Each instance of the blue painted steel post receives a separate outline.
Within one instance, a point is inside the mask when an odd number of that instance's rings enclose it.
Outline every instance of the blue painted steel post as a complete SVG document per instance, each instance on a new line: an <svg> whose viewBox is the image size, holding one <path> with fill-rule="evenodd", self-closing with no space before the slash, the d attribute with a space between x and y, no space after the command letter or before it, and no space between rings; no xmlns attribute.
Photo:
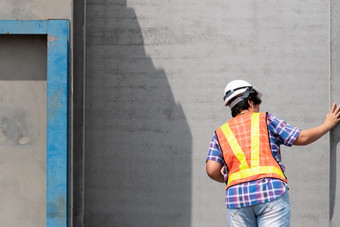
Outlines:
<svg viewBox="0 0 340 227"><path fill-rule="evenodd" d="M47 73L47 227L59 227L68 225L68 137L68 97L69 53L69 22L65 20L48 20L48 40Z"/></svg>

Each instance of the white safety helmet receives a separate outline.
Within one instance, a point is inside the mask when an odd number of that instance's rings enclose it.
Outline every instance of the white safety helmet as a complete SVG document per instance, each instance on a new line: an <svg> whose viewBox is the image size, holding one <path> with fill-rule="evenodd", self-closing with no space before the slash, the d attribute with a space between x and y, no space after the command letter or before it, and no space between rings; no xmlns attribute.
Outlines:
<svg viewBox="0 0 340 227"><path fill-rule="evenodd" d="M224 91L224 95L223 99L226 106L230 106L231 109L238 103L243 100L249 97L250 94L255 93L256 93L258 98L262 96L261 92L246 81L242 80L234 80L230 82L229 82L226 87Z"/></svg>

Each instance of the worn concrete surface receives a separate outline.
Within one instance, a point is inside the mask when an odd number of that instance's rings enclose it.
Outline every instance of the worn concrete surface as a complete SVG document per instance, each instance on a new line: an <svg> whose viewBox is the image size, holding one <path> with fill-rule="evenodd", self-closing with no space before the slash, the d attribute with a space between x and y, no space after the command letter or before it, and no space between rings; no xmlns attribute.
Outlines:
<svg viewBox="0 0 340 227"><path fill-rule="evenodd" d="M29 38L17 35L16 41L0 38L0 64L1 68L0 77L0 127L0 160L1 164L0 183L1 196L0 201L1 215L0 213L1 226L46 226L46 78L47 37L43 36L44 43L40 46L33 42L25 43ZM55 1L47 0L0 0L0 19L5 20L11 19L32 20L63 19L72 19L72 0Z"/></svg>
<svg viewBox="0 0 340 227"><path fill-rule="evenodd" d="M167 76L163 69L155 67L152 60L145 51L142 33L139 22L134 10L128 7L124 1L113 2L95 1L87 1L87 50L86 103L85 176L85 226L191 226L192 139L188 124L181 105L175 101Z"/></svg>
<svg viewBox="0 0 340 227"><path fill-rule="evenodd" d="M62 19L72 19L72 0L62 0L58 1L48 0L0 0L0 19L25 19L29 20Z"/></svg>
<svg viewBox="0 0 340 227"><path fill-rule="evenodd" d="M330 192L329 196L330 202L330 226L335 227L340 225L340 202L340 169L339 165L340 161L340 155L336 153L340 151L339 143L340 139L340 125L334 128L330 134L330 148L331 152L330 159ZM331 9L330 26L331 30L330 35L331 46L330 53L330 69L331 73L330 88L330 98L331 103L335 102L340 103L340 79L339 81L340 65L339 63L340 59L340 39L339 41L340 33L339 25L340 23L340 6L339 2L334 0L330 2Z"/></svg>
<svg viewBox="0 0 340 227"><path fill-rule="evenodd" d="M87 4L86 89L85 93L86 119L85 164L80 162L80 169L85 165L85 222L87 226L226 226L224 204L224 185L212 182L205 174L205 157L213 131L230 117L229 111L222 106L222 94L225 84L236 77L248 80L264 92L262 109L277 115L293 125L302 128L313 127L321 123L328 110L330 100L338 101L339 82L337 78L337 33L333 33L331 80L330 81L329 56L329 2L324 0L300 1L252 1L248 0L234 1L148 0L132 1L89 0ZM337 227L339 206L336 201L339 196L337 175L338 171L336 154L338 132L336 128L332 134L307 147L282 148L283 158L287 168L292 208L292 226L328 226L330 220ZM71 19L71 1L38 1L0 0L0 19ZM21 98L22 92L15 89L24 87L19 81L1 81L2 106L10 93L13 100L5 109L10 110L16 102L27 114L31 109L20 102L32 103ZM23 152L11 143L0 152L12 154L2 158L7 161L0 168L7 168L7 162L21 161L14 154L19 151L21 155L34 151L30 150ZM36 195L22 192L22 185L28 185L20 171L12 180L22 184L13 191L3 189L5 194L33 196L22 200L28 201ZM44 184L39 168L32 167L32 172L24 172L37 177L37 184ZM25 81L25 99L32 86L41 86L37 92L42 95L44 86ZM333 10L333 30L337 31L337 10ZM8 182L13 175L4 175L3 183ZM35 122L35 118L29 115L28 122ZM43 204L40 197L33 201ZM7 219L9 225L17 219ZM32 163L42 159L39 155ZM13 211L19 211L13 203ZM31 146L35 139L24 147ZM34 152L43 152L39 147Z"/></svg>
<svg viewBox="0 0 340 227"><path fill-rule="evenodd" d="M223 88L230 79L242 78L250 81L264 93L262 110L271 112L295 126L302 128L314 127L322 122L329 106L329 2L324 0L300 1L203 1L181 0L162 1L156 0L122 1L87 1L87 76L86 85L85 198L85 222L90 226L110 225L115 226L226 226L224 203L224 185L212 182L205 174L205 157L214 130L230 117L229 110L222 107ZM307 147L282 148L283 160L286 165L292 206L292 226L329 226L329 180L330 170L329 137L325 136L317 142Z"/></svg>
<svg viewBox="0 0 340 227"><path fill-rule="evenodd" d="M0 226L20 226L41 227L45 226L46 220L46 151L46 94L46 83L43 81L36 82L26 81L0 81L0 167L1 171L0 176L0 218L1 222Z"/></svg>
<svg viewBox="0 0 340 227"><path fill-rule="evenodd" d="M46 87L46 36L2 36L0 39L1 67L0 80L0 106L0 145L1 179L0 183L1 193L0 203L1 215L0 219L3 226L44 226L46 219L45 215L46 199Z"/></svg>
<svg viewBox="0 0 340 227"><path fill-rule="evenodd" d="M45 226L46 220L46 63L47 43L46 36L23 36L7 35L5 36L0 36L0 65L1 69L0 76L0 166L1 170L0 175L0 218L1 222L0 226Z"/></svg>
<svg viewBox="0 0 340 227"><path fill-rule="evenodd" d="M0 51L1 59L0 63L1 73L1 80L31 80L36 81L43 80L47 80L47 35L1 35L0 37L1 47ZM33 67L38 65L40 67Z"/></svg>
<svg viewBox="0 0 340 227"><path fill-rule="evenodd" d="M84 48L85 38L85 1L73 1L73 15L72 26L73 30L72 34L75 41L72 48L73 56L73 85L72 112L73 116L72 123L72 162L71 160L72 172L70 175L72 176L71 185L72 188L71 193L72 215L70 220L71 226L84 226L84 168L85 164L84 159L84 126L84 100L85 70L85 54L86 48Z"/></svg>

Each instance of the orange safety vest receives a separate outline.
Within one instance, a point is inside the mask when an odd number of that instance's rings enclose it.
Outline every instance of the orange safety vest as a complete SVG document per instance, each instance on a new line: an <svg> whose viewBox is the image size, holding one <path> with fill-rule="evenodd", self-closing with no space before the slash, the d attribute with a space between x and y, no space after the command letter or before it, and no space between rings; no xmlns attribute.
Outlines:
<svg viewBox="0 0 340 227"><path fill-rule="evenodd" d="M217 139L222 150L224 159L228 169L228 180L226 189L234 185L267 177L280 179L287 183L287 180L284 175L279 164L274 158L271 151L266 119L267 118L266 113L248 113L233 118L216 130Z"/></svg>

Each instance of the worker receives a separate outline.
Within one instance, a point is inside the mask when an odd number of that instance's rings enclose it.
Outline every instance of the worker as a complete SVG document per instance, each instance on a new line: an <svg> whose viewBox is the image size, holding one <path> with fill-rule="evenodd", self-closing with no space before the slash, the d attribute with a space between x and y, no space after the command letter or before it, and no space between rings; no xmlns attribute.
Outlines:
<svg viewBox="0 0 340 227"><path fill-rule="evenodd" d="M285 174L285 168L281 161L280 145L290 146L295 145L307 145L317 140L335 126L340 120L340 105L333 104L323 123L315 128L304 130L294 127L270 113L260 112L261 92L247 81L241 80L234 80L227 84L223 98L225 106L230 106L232 118L216 130L210 144L206 162L206 170L209 177L216 181L226 184L226 191L225 202L227 209L227 220L229 227L277 227L275 226L286 227L290 226L290 206L287 182Z"/></svg>

